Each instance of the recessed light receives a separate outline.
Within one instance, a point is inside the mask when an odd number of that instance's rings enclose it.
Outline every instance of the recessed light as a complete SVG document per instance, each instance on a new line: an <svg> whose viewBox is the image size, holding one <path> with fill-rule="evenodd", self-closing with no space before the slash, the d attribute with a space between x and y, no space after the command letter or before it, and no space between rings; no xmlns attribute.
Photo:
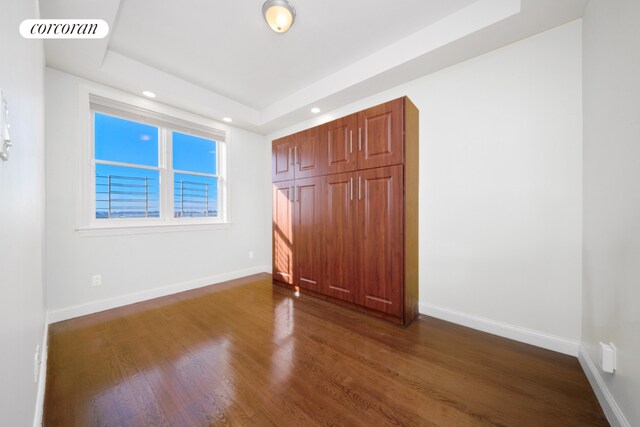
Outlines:
<svg viewBox="0 0 640 427"><path fill-rule="evenodd" d="M224 121L228 123L232 122L232 119L228 117L224 117L223 120Z"/></svg>
<svg viewBox="0 0 640 427"><path fill-rule="evenodd" d="M142 94L147 97L151 98L155 98L156 96L156 94L150 91L143 91Z"/></svg>
<svg viewBox="0 0 640 427"><path fill-rule="evenodd" d="M321 110L319 108L315 107L310 110L310 111L315 114L320 113Z"/></svg>

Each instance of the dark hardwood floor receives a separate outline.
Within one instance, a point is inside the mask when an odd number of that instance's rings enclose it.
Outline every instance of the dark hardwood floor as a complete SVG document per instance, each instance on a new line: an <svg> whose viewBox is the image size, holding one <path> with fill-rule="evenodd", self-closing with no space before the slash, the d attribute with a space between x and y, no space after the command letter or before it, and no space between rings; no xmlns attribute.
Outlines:
<svg viewBox="0 0 640 427"><path fill-rule="evenodd" d="M507 426L596 426L608 425L577 359L423 316L406 329L308 296L295 297L291 291L272 286L270 275L263 274L50 325L50 332L44 422L45 426L180 426L235 425L311 426L320 425L371 426L395 425L418 426L455 426L478 425Z"/></svg>

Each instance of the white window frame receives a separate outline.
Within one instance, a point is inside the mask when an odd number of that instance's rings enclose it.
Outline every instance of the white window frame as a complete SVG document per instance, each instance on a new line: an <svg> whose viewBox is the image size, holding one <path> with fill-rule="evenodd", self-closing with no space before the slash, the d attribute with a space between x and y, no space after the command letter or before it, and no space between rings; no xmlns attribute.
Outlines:
<svg viewBox="0 0 640 427"><path fill-rule="evenodd" d="M85 236L120 234L134 234L173 231L189 231L230 228L230 184L227 172L227 165L229 161L229 145L230 128L218 122L190 113L148 100L107 88L80 85L79 90L79 108L82 137L81 158L81 175L79 189L78 225L75 229ZM101 113L158 127L159 151L158 167L148 167L141 165L99 161L101 163L160 170L160 218L120 218L96 219L95 172L96 174L94 119L94 112ZM172 131L215 140L217 153L218 203L216 217L174 217L174 173L199 174L189 171L173 170L172 157Z"/></svg>

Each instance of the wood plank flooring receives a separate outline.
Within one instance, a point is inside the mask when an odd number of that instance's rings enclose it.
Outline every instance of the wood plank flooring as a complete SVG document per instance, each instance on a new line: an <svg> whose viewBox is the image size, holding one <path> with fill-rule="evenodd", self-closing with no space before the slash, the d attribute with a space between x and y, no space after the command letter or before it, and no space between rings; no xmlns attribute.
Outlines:
<svg viewBox="0 0 640 427"><path fill-rule="evenodd" d="M44 426L195 426L218 425L260 426L398 426L597 426L608 425L577 359L423 316L406 329L308 296L295 297L292 292L272 285L270 275L263 274L50 325L49 351L44 418Z"/></svg>

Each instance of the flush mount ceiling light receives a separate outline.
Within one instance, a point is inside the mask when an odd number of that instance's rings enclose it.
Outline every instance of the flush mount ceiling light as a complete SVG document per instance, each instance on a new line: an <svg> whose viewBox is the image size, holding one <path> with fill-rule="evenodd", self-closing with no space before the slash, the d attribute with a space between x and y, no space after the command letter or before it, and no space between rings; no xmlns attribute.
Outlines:
<svg viewBox="0 0 640 427"><path fill-rule="evenodd" d="M296 14L294 7L288 0L268 0L263 3L262 11L266 21L273 31L280 33L285 33L293 24Z"/></svg>
<svg viewBox="0 0 640 427"><path fill-rule="evenodd" d="M156 94L150 91L146 91L146 90L142 92L143 95L150 98L155 98L156 96Z"/></svg>
<svg viewBox="0 0 640 427"><path fill-rule="evenodd" d="M223 120L224 121L228 123L232 122L233 121L232 118L226 117L224 117Z"/></svg>
<svg viewBox="0 0 640 427"><path fill-rule="evenodd" d="M310 109L311 113L316 114L320 113L321 110L317 107L314 107Z"/></svg>

